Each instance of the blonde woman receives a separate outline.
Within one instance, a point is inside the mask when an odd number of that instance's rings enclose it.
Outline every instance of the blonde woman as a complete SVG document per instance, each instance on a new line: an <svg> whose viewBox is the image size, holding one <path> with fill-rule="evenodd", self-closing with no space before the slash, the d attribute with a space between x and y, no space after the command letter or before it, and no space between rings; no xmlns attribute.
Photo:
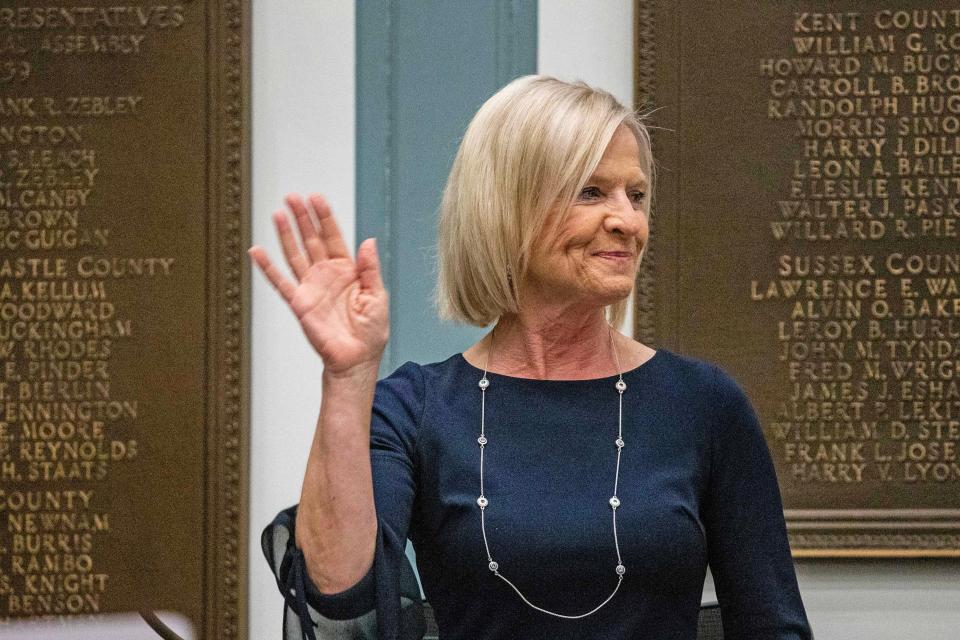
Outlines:
<svg viewBox="0 0 960 640"><path fill-rule="evenodd" d="M298 509L286 510L265 533L265 548L288 604L287 637L360 637L373 620L379 638L417 638L422 632L416 589L403 551L408 537L416 548L419 572L444 640L695 638L705 568L712 567L727 638L810 638L791 560L774 471L754 411L738 386L715 366L637 342L616 330L648 239L653 169L648 132L637 118L606 92L545 77L520 77L489 99L472 120L454 162L441 206L438 305L444 318L493 328L480 342L440 363L406 364L380 383L375 379L388 334L387 294L381 281L375 241L365 240L353 260L322 197L288 197L297 232L282 210L274 217L291 277L284 276L258 247L250 255L289 305L324 364L321 408Z"/></svg>

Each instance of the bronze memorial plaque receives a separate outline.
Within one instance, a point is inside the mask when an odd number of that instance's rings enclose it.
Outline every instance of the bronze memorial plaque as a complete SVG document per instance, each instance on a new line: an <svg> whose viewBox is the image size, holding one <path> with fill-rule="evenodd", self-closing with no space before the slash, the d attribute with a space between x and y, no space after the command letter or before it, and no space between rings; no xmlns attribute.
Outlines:
<svg viewBox="0 0 960 640"><path fill-rule="evenodd" d="M652 107L659 185L652 221L654 239L641 281L638 337L720 363L742 383L758 411L778 473L793 551L796 556L960 556L960 10L939 2L709 1L637 2L637 105Z"/></svg>
<svg viewBox="0 0 960 640"><path fill-rule="evenodd" d="M189 617L199 638L238 638L244 635L246 407L246 295L245 256L247 225L247 4L239 0L186 1L178 3L17 1L0 4L0 498L0 619L92 614L128 610L174 610Z"/></svg>

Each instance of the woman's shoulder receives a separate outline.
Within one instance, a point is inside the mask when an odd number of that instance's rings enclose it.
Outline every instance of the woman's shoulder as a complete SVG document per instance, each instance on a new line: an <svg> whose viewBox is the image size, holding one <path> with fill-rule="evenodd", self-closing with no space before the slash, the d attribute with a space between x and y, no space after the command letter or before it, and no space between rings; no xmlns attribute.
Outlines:
<svg viewBox="0 0 960 640"><path fill-rule="evenodd" d="M381 382L392 380L434 378L453 375L463 375L464 364L468 366L461 354L456 353L444 360L435 362L423 363L412 361L406 361L384 378Z"/></svg>
<svg viewBox="0 0 960 640"><path fill-rule="evenodd" d="M415 397L421 403L428 392L440 390L453 383L459 384L470 375L471 365L465 361L461 354L457 353L442 361L427 363L419 363L412 361L405 362L378 382L378 392L389 393Z"/></svg>
<svg viewBox="0 0 960 640"><path fill-rule="evenodd" d="M668 378L670 383L678 385L696 393L706 400L724 405L745 400L744 391L734 377L721 365L705 359L660 348L657 352L656 356L664 376Z"/></svg>
<svg viewBox="0 0 960 640"><path fill-rule="evenodd" d="M443 361L424 364L411 361L405 362L388 375L378 381L373 406L374 419L372 423L374 439L385 434L390 438L403 440L409 451L413 452L425 421L432 411L438 407L437 398L447 397L458 381L461 387L467 376L465 370L470 366L457 354Z"/></svg>
<svg viewBox="0 0 960 640"><path fill-rule="evenodd" d="M424 364L408 361L403 363L391 373L378 381L373 403L372 442L375 447L385 442L402 443L411 457L415 455L416 444L429 409L436 406L436 393L442 395L451 382L442 380L461 374L464 366L457 361L459 356L452 356L445 361Z"/></svg>

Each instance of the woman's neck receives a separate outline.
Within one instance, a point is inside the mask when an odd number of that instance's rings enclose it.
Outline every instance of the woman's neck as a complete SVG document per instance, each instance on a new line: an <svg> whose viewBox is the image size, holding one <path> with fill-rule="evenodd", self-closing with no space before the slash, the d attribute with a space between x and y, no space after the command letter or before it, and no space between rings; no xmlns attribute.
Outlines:
<svg viewBox="0 0 960 640"><path fill-rule="evenodd" d="M540 379L584 379L604 377L636 367L652 355L653 351L619 333L607 323L602 308L580 313L567 309L548 310L540 308L534 313L523 313L506 315L500 318L493 331L462 354L466 360L476 367L511 376ZM611 341L616 343L616 354L613 349Z"/></svg>

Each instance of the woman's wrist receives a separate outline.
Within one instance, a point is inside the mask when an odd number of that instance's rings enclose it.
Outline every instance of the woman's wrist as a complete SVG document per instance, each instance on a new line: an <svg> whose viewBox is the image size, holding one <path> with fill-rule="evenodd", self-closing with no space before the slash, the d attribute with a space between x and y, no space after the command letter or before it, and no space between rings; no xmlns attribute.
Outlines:
<svg viewBox="0 0 960 640"><path fill-rule="evenodd" d="M376 382L379 371L381 356L378 354L376 358L342 369L335 369L328 367L324 367L322 378L323 383L325 387L329 384L338 385L355 385L373 382Z"/></svg>

